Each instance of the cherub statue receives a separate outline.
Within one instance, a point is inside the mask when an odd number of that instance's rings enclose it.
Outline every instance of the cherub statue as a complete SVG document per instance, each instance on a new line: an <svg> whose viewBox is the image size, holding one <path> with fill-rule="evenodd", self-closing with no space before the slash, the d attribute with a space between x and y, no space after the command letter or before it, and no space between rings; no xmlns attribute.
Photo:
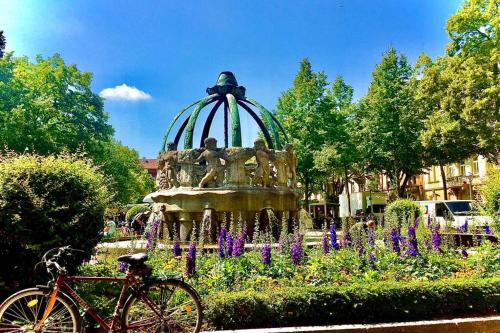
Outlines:
<svg viewBox="0 0 500 333"><path fill-rule="evenodd" d="M199 187L203 188L207 187L209 183L215 182L217 186L221 186L224 176L224 166L221 162L221 159L225 160L225 156L224 151L217 149L217 140L214 138L205 138L204 143L205 149L195 161L198 162L205 160L207 164L206 173L199 183Z"/></svg>
<svg viewBox="0 0 500 333"><path fill-rule="evenodd" d="M270 164L270 152L267 148L264 141L261 139L256 139L254 142L254 146L255 154L257 165L253 178L253 184L259 184L265 187L270 187L270 177L271 171Z"/></svg>
<svg viewBox="0 0 500 333"><path fill-rule="evenodd" d="M294 188L295 188L296 184L296 165L297 161L293 148L294 147L290 144L285 144L284 148L286 152L286 163L287 177L289 178L290 182L289 187Z"/></svg>
<svg viewBox="0 0 500 333"><path fill-rule="evenodd" d="M168 189L179 186L179 183L177 179L177 166L178 158L175 143L169 142L167 145L167 151L161 154L159 166L159 171L157 180L159 189Z"/></svg>

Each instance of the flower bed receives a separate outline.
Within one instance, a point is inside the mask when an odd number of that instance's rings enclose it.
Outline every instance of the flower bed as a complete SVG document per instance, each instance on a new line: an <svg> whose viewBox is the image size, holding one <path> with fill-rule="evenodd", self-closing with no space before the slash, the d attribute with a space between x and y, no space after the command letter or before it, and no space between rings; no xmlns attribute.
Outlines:
<svg viewBox="0 0 500 333"><path fill-rule="evenodd" d="M243 246L246 235L245 229L231 233L222 228L218 240L218 250L211 252L204 250L202 242L192 241L188 249L181 249L176 241L165 249L156 248L153 241L148 248L155 274L169 274L183 272L187 280L201 295L206 307L206 318L213 327L230 329L284 325L305 325L413 320L475 314L495 313L500 306L500 280L497 276L500 269L500 249L497 244L483 240L470 249L456 248L452 236L440 233L438 228L425 226L416 219L399 229L390 220L374 229L353 229L338 239L334 225L330 230L325 229L321 240L315 248L305 247L303 235L297 231L292 235L282 234L279 240L273 239L271 233L253 234L254 246L245 251ZM101 256L98 265L86 265L82 268L85 274L117 272L116 255ZM107 301L119 292L107 289L103 298ZM101 295L100 291L88 289L89 293Z"/></svg>

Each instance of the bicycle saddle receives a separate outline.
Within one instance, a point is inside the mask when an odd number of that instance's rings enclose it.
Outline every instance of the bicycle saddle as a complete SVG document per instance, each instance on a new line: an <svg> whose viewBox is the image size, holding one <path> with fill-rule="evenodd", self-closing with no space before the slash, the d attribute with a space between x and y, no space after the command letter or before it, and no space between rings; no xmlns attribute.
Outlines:
<svg viewBox="0 0 500 333"><path fill-rule="evenodd" d="M129 255L131 254L119 256L117 260L120 262L123 262L132 265L138 265L142 264L146 261L148 260L148 255L145 253L136 253L138 254Z"/></svg>

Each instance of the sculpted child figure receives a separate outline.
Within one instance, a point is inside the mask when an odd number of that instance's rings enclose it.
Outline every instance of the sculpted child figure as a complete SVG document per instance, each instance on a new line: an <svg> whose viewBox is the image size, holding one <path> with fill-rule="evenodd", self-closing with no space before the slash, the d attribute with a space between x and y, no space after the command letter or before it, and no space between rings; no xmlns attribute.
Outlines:
<svg viewBox="0 0 500 333"><path fill-rule="evenodd" d="M265 187L270 187L270 175L271 171L269 161L270 163L270 159L269 152L266 147L265 142L261 139L257 139L254 143L255 154L257 165L253 179L253 184L259 184Z"/></svg>
<svg viewBox="0 0 500 333"><path fill-rule="evenodd" d="M177 180L177 153L175 150L175 143L169 142L167 145L167 151L163 160L164 164L163 169L163 174L165 178L165 182L164 187L167 189L180 186Z"/></svg>
<svg viewBox="0 0 500 333"><path fill-rule="evenodd" d="M205 160L207 164L206 174L201 180L199 184L199 188L205 188L211 183L215 181L216 185L218 186L222 185L224 174L224 167L221 162L221 159L225 159L223 151L217 149L217 140L214 138L206 138L204 141L205 150L201 154L195 161L198 162Z"/></svg>

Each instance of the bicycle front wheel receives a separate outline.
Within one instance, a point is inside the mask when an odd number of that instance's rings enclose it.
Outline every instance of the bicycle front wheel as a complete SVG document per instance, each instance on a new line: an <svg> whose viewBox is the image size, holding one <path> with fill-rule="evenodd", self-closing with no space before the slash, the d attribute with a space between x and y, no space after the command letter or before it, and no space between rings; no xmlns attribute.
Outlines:
<svg viewBox="0 0 500 333"><path fill-rule="evenodd" d="M198 296L194 289L187 284L181 281L172 280L153 282L143 294L137 295L131 295L129 299L125 303L122 316L122 327L128 332L160 332L199 333L202 322L202 306Z"/></svg>
<svg viewBox="0 0 500 333"><path fill-rule="evenodd" d="M11 296L0 305L0 332L34 332L34 328L42 318L48 302L48 297L47 293L37 288L33 288L21 291ZM52 310L41 328L41 332L50 332L75 333L79 332L80 326L79 314L74 304L64 296L58 295Z"/></svg>

